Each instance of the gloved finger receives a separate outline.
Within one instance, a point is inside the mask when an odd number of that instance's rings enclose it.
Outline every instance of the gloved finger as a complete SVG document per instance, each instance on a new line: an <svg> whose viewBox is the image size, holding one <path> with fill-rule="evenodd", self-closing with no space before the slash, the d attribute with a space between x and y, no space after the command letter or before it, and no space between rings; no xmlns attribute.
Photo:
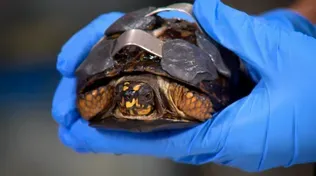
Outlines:
<svg viewBox="0 0 316 176"><path fill-rule="evenodd" d="M71 78L63 77L60 82L57 88L53 99L52 108L52 115L56 122L65 127L68 127L73 123L80 117L79 114L76 109L76 102L75 104L76 96L76 80L75 78Z"/></svg>
<svg viewBox="0 0 316 176"><path fill-rule="evenodd" d="M192 164L197 165L206 164L210 162L217 163L215 159L215 162L214 159L213 159L216 154L212 154L204 153L206 154L192 155L179 158L173 158L173 161L180 163L188 164Z"/></svg>
<svg viewBox="0 0 316 176"><path fill-rule="evenodd" d="M93 20L90 24L86 26L70 38L62 48L61 52L58 56L57 65L57 70L64 76L70 77L74 76L74 72L77 67L85 58L88 54L90 50L96 42L100 40L104 34L104 31L116 20L124 14L117 12L112 12L110 13L104 14Z"/></svg>
<svg viewBox="0 0 316 176"><path fill-rule="evenodd" d="M85 145L77 145L78 143L78 139L77 139L70 133L68 129L67 129L62 126L60 126L58 130L58 132L59 138L64 145L74 150L79 153L88 153L91 151L85 147L88 147Z"/></svg>
<svg viewBox="0 0 316 176"><path fill-rule="evenodd" d="M289 9L276 9L266 12L261 15L260 16L274 25L277 25L286 29L295 31L300 32L315 38L316 36L316 27L307 19L298 13L293 10Z"/></svg>
<svg viewBox="0 0 316 176"><path fill-rule="evenodd" d="M260 144L253 146L254 142L263 141L264 135L264 128L266 124L256 123L254 119L260 120L268 111L266 102L267 98L266 93L262 87L257 87L251 95L233 104L221 112L212 120L207 121L196 127L189 129L173 131L156 132L148 133L131 133L106 130L100 130L89 127L86 121L80 119L74 123L70 131L73 134L81 141L85 141L94 152L107 153L115 153L128 154L147 155L159 157L176 158L199 155L206 155L210 157L206 160L196 161L198 163L215 160L228 160L224 158L231 149L234 153L240 150L248 151L250 149L262 152L263 145ZM238 136L229 132L236 123L249 124L252 128L239 129L237 130L250 133L249 144L237 143L244 136ZM227 142L227 138L232 139L228 142L238 144L235 148L226 148ZM258 116L258 110L253 108L254 104L263 111ZM252 129L256 129L255 133Z"/></svg>
<svg viewBox="0 0 316 176"><path fill-rule="evenodd" d="M273 9L273 10L265 12L258 17L260 17L266 20L270 23L274 25L277 25L284 28L291 30L295 30L295 27L292 20L293 20L293 15L297 15L298 14L294 14L294 12L288 9Z"/></svg>
<svg viewBox="0 0 316 176"><path fill-rule="evenodd" d="M209 152L215 152L216 148L203 148L214 143L218 143L219 135L205 140L201 142L201 138L205 138L207 134L206 131L218 134L218 129L213 130L209 127L211 122L207 122L194 128L186 130L174 131L168 131L148 133L132 133L117 131L95 129L89 126L85 120L79 118L68 131L75 136L75 144L71 144L74 146L84 148L80 145L88 145L88 148L98 153L116 153L125 154L148 155L158 157L178 157L192 153ZM204 146L198 150L192 151L191 146L194 142Z"/></svg>
<svg viewBox="0 0 316 176"><path fill-rule="evenodd" d="M232 8L224 4L219 0L196 0L193 8L194 14L202 27L212 38L234 52L252 68L259 71L261 75L265 71L269 71L265 68L271 68L269 65L274 57L268 55L272 53L276 53L278 42L279 31L267 25L264 21Z"/></svg>

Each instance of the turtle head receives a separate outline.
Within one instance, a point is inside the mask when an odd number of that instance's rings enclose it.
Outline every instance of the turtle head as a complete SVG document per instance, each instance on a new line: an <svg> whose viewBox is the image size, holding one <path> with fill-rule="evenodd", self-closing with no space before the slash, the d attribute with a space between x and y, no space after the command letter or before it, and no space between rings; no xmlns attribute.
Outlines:
<svg viewBox="0 0 316 176"><path fill-rule="evenodd" d="M118 104L120 112L124 115L131 116L147 116L151 114L154 111L155 107L155 102L154 91L152 87L148 84L147 83L130 81L125 81L127 82L123 82L118 86L118 90L120 97L120 99Z"/></svg>

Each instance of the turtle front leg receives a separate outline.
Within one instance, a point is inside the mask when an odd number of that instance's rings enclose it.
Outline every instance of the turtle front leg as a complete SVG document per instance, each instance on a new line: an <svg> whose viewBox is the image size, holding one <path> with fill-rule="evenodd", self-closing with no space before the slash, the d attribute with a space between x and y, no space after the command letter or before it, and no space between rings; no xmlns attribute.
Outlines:
<svg viewBox="0 0 316 176"><path fill-rule="evenodd" d="M169 96L172 100L177 109L182 115L182 116L192 118L198 120L203 121L212 117L212 113L214 112L213 105L210 98L206 95L203 94L196 91L190 90L184 86L181 85L176 83L170 83L168 88L169 94Z"/></svg>
<svg viewBox="0 0 316 176"><path fill-rule="evenodd" d="M80 114L84 119L89 120L102 111L109 109L112 103L112 101L114 97L114 87L110 85L106 86L103 86L91 91L85 93L78 96L77 102L78 104L78 110Z"/></svg>

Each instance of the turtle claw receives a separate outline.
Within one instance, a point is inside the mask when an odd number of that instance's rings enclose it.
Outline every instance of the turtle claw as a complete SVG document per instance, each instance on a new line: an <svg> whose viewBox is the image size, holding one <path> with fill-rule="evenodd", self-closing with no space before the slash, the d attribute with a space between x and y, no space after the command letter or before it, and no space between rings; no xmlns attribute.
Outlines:
<svg viewBox="0 0 316 176"><path fill-rule="evenodd" d="M145 30L149 27L155 25L159 20L155 19L158 17L154 16L144 16L147 14L157 9L156 7L146 7L148 8L143 8L139 10L134 11L126 14L113 23L105 32L105 35L109 36L110 35L117 33L121 33L128 30L132 29L136 29Z"/></svg>
<svg viewBox="0 0 316 176"><path fill-rule="evenodd" d="M209 40L207 39L205 35L198 32L196 32L196 36L197 44L201 49L209 55L215 66L218 72L226 76L226 77L230 77L231 76L231 72L224 62L222 57L219 51L215 45Z"/></svg>
<svg viewBox="0 0 316 176"><path fill-rule="evenodd" d="M163 69L171 75L195 85L200 82L204 80L215 80L218 76L216 69L208 54L201 49L194 45L184 40L180 39L170 40L165 42L162 49L162 56L161 65Z"/></svg>

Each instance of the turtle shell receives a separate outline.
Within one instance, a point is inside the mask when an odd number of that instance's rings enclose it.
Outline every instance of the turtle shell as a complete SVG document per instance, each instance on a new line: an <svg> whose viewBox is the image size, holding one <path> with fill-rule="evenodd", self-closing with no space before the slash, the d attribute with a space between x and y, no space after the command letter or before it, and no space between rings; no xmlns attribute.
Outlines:
<svg viewBox="0 0 316 176"><path fill-rule="evenodd" d="M249 83L248 79L244 79L245 75L240 69L240 65L238 57L205 35L198 28L197 24L183 19L166 19L156 15L144 16L157 8L149 7L126 14L110 26L105 32L104 36L92 49L87 57L76 70L76 75L78 79L77 90L78 97L82 96L86 93L97 89L102 85L109 84L111 81L123 76L146 73L161 76L188 86L203 93L211 98L214 110L217 112L224 108L237 99L248 94L253 85L240 82L244 80ZM156 55L136 45L128 45L117 51L117 53L112 53L119 38L127 31L134 29L141 30L162 41L161 56ZM157 124L163 125L164 128L182 128L191 126L198 123L180 122L162 122L158 120L155 124L148 125L148 122L136 122L135 120L126 122L131 126L137 126L138 130L146 126L146 131L153 130ZM90 115L87 119L97 126L101 126L96 122L101 113L106 113L101 111ZM112 126L118 122L113 118L107 122Z"/></svg>

